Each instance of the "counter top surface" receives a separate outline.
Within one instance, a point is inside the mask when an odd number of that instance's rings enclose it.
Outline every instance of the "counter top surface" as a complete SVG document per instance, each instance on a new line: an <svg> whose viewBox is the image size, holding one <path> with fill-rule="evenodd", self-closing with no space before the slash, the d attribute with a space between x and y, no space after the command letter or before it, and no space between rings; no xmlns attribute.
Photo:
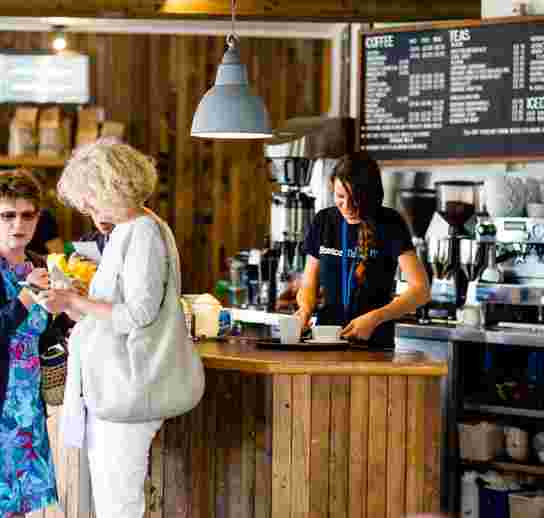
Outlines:
<svg viewBox="0 0 544 518"><path fill-rule="evenodd" d="M506 323L501 327L493 326L489 328L477 328L465 326L458 324L440 324L420 325L416 323L406 322L401 322L396 324L396 335L399 337L443 341L457 341L472 342L505 345L513 345L533 347L537 348L544 347L544 332L540 326L522 328L509 327Z"/></svg>
<svg viewBox="0 0 544 518"><path fill-rule="evenodd" d="M196 343L206 368L269 374L377 375L447 376L447 362L437 361L422 353L416 354L396 351L369 351L363 350L325 351L278 350L258 348L255 339L236 337L225 341L213 340L203 340Z"/></svg>
<svg viewBox="0 0 544 518"><path fill-rule="evenodd" d="M523 345L533 347L544 347L544 330L520 329L504 327L500 328L494 327L483 329L467 327L457 322L435 322L425 325L420 325L413 319L404 319L395 323L396 337L401 338L406 338L447 342L451 340L472 342L493 343L505 345ZM250 323L268 325L276 325L280 314L256 310L245 310L235 309L233 315L235 319Z"/></svg>

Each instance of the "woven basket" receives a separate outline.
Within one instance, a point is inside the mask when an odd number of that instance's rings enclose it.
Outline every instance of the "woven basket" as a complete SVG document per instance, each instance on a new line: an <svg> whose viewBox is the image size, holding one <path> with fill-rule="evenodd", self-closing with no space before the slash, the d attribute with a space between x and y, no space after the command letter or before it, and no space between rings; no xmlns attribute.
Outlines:
<svg viewBox="0 0 544 518"><path fill-rule="evenodd" d="M56 344L48 349L45 353L41 355L41 390L44 401L49 405L54 406L62 405L63 401L66 378L67 364L67 353L63 346Z"/></svg>

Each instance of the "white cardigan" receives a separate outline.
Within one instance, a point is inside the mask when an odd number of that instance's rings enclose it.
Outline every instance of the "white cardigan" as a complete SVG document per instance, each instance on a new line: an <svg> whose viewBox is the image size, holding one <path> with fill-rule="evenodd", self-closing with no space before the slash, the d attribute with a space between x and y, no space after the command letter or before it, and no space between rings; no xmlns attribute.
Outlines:
<svg viewBox="0 0 544 518"><path fill-rule="evenodd" d="M162 238L158 224L150 216L144 215L128 222L116 225L104 250L102 259L90 286L89 297L113 303L112 319L114 327L120 334L128 334L132 329L148 325L157 317L164 294L164 289L168 274L166 246ZM70 348L68 368L61 425L64 445L81 448L84 442L86 419L83 396L81 398L81 368L79 347ZM121 285L124 301L114 300L117 282Z"/></svg>
<svg viewBox="0 0 544 518"><path fill-rule="evenodd" d="M157 223L152 217L145 215L128 222L116 225L104 250L102 259L90 287L89 296L95 299L114 303L112 318L115 331L121 334L128 334L131 330L148 325L156 318L164 295L164 287L167 280L167 251ZM125 303L113 299L116 282L120 283ZM122 267L118 265L125 257Z"/></svg>

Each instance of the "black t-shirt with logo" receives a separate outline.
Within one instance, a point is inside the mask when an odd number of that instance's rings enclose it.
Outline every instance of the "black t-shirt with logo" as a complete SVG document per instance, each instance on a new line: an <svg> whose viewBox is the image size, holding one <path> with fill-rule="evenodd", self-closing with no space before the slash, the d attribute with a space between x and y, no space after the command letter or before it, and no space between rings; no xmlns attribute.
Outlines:
<svg viewBox="0 0 544 518"><path fill-rule="evenodd" d="M369 258L366 264L366 274L362 286L353 285L348 308L344 307L343 287L345 280L343 273L343 225L346 225L347 268L351 268L352 263L359 257L356 243L359 224L349 225L335 206L321 210L317 213L305 236L304 251L320 261L320 285L323 295L323 302L317 310L317 323L322 324L337 324L344 326L356 317L390 303L399 256L405 252L413 249L412 239L406 223L396 210L384 207L379 208L376 218L376 247L369 251ZM394 322L387 322L377 327L368 344L383 347L392 347L394 343Z"/></svg>

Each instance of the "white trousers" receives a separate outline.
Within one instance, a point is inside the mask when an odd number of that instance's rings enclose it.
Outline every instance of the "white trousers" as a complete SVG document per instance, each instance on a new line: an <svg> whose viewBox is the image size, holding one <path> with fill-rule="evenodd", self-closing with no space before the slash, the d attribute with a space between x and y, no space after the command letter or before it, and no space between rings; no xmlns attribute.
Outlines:
<svg viewBox="0 0 544 518"><path fill-rule="evenodd" d="M91 481L95 507L96 518L143 518L145 509L144 483L147 473L149 449L153 438L162 425L162 420L140 423L115 423L101 420L88 414L86 434Z"/></svg>

